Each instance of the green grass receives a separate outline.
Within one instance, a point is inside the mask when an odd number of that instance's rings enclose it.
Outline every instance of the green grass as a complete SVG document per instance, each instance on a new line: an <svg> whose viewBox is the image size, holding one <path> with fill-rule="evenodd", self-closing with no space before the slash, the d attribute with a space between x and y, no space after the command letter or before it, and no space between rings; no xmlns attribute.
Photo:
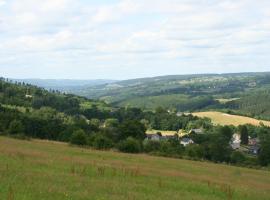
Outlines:
<svg viewBox="0 0 270 200"><path fill-rule="evenodd" d="M262 200L270 199L270 175L269 171L265 171L242 168L204 162L198 162L149 156L145 155L135 155L118 153L110 151L105 152L79 148L70 146L64 143L50 142L37 140L27 141L17 140L4 137L0 137L0 200L7 200L83 200L87 199L100 200L107 199L111 200L146 199L164 200L165 199L209 200L214 199L237 199L241 200L258 199Z"/></svg>

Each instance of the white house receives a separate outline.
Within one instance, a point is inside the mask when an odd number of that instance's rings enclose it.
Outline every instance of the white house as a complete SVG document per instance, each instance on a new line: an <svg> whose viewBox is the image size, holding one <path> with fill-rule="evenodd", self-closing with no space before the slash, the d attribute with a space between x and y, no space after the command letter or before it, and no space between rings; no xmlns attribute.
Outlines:
<svg viewBox="0 0 270 200"><path fill-rule="evenodd" d="M199 134L203 134L203 130L201 129L191 129L189 133L191 134L192 133Z"/></svg>
<svg viewBox="0 0 270 200"><path fill-rule="evenodd" d="M184 146L186 146L194 143L194 141L192 139L188 138L183 138L180 143L181 144Z"/></svg>
<svg viewBox="0 0 270 200"><path fill-rule="evenodd" d="M232 137L230 144L233 150L234 149L235 150L240 148L241 142L241 138L240 134L234 134Z"/></svg>

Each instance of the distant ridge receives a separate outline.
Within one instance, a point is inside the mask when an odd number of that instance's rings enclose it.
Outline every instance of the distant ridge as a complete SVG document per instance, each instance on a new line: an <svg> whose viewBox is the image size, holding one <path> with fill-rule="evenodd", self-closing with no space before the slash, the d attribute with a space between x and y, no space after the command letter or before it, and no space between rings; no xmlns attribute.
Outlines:
<svg viewBox="0 0 270 200"><path fill-rule="evenodd" d="M114 80L101 79L91 80L86 80L66 79L21 79L16 79L10 78L10 80L27 83L33 85L34 85L48 89L59 90L64 92L68 92L84 87L88 87L100 85L105 84L110 84L118 81Z"/></svg>

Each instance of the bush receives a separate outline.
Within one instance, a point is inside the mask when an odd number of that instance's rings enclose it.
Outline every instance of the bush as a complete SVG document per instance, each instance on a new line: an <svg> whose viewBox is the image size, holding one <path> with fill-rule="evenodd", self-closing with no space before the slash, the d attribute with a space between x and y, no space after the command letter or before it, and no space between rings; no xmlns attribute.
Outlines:
<svg viewBox="0 0 270 200"><path fill-rule="evenodd" d="M128 137L127 139L120 142L118 146L118 149L123 152L130 153L139 153L141 150L141 145L139 141L131 137Z"/></svg>
<svg viewBox="0 0 270 200"><path fill-rule="evenodd" d="M24 127L21 121L15 120L11 122L9 126L9 133L12 134L22 134L24 131Z"/></svg>
<svg viewBox="0 0 270 200"><path fill-rule="evenodd" d="M144 151L148 153L153 152L158 152L160 150L160 146L161 146L159 141L146 140L145 142L144 140L143 147Z"/></svg>
<svg viewBox="0 0 270 200"><path fill-rule="evenodd" d="M183 153L184 149L184 147L179 143L180 142L176 143L176 140L168 140L166 141L161 141L160 153L162 156L175 157L181 157Z"/></svg>
<svg viewBox="0 0 270 200"><path fill-rule="evenodd" d="M74 132L73 133L71 137L70 142L71 144L80 145L86 145L87 143L87 137L86 133L82 130L78 130Z"/></svg>
<svg viewBox="0 0 270 200"><path fill-rule="evenodd" d="M111 140L108 138L102 135L96 135L94 139L92 144L94 148L99 149L109 149L113 147L113 143L112 140Z"/></svg>
<svg viewBox="0 0 270 200"><path fill-rule="evenodd" d="M202 146L194 144L190 145L189 145L185 148L185 152L187 156L192 158L201 159L204 157L204 148Z"/></svg>
<svg viewBox="0 0 270 200"><path fill-rule="evenodd" d="M231 155L231 159L230 157L231 163L237 164L242 163L246 160L246 159L243 153L236 151L234 151Z"/></svg>

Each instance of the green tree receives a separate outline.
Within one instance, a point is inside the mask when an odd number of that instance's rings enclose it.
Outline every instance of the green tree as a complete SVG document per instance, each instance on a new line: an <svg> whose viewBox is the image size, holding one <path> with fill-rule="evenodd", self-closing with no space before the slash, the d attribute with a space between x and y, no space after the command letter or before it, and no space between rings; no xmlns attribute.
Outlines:
<svg viewBox="0 0 270 200"><path fill-rule="evenodd" d="M128 137L127 139L120 142L118 146L118 149L123 152L130 153L139 153L141 150L141 146L140 142L136 139L131 137Z"/></svg>
<svg viewBox="0 0 270 200"><path fill-rule="evenodd" d="M146 133L145 135L146 130L145 126L143 124L136 120L129 120L122 123L119 128L120 134L120 140L123 140L129 137L132 137L142 141L143 140L146 138Z"/></svg>
<svg viewBox="0 0 270 200"><path fill-rule="evenodd" d="M9 133L12 134L20 134L24 133L24 127L21 121L17 120L14 120L10 123L9 128Z"/></svg>
<svg viewBox="0 0 270 200"><path fill-rule="evenodd" d="M259 152L259 156L258 156L260 164L264 166L266 166L270 164L270 135L269 133L267 134L262 135L260 139L261 141L261 148Z"/></svg>
<svg viewBox="0 0 270 200"><path fill-rule="evenodd" d="M71 144L80 145L86 145L87 143L87 137L86 133L82 130L78 130L74 132L73 133L70 140Z"/></svg>
<svg viewBox="0 0 270 200"><path fill-rule="evenodd" d="M248 137L248 131L247 126L243 125L244 126L239 126L239 130L241 137L241 143L245 145L249 144L248 143L249 138Z"/></svg>
<svg viewBox="0 0 270 200"><path fill-rule="evenodd" d="M242 163L246 160L246 159L243 153L236 151L234 151L231 155L231 159L230 157L231 163L237 164Z"/></svg>
<svg viewBox="0 0 270 200"><path fill-rule="evenodd" d="M152 152L156 152L160 151L160 146L161 146L159 141L145 140L143 143L143 147L144 151L148 153Z"/></svg>
<svg viewBox="0 0 270 200"><path fill-rule="evenodd" d="M99 135L96 135L94 139L92 144L94 148L99 149L109 149L113 147L113 143L112 140L111 140L108 138L102 135L98 134Z"/></svg>
<svg viewBox="0 0 270 200"><path fill-rule="evenodd" d="M230 160L231 148L230 148L228 139L226 135L215 133L210 136L210 139L208 147L209 151L209 156L212 161L218 162L222 162L226 161L227 162Z"/></svg>

